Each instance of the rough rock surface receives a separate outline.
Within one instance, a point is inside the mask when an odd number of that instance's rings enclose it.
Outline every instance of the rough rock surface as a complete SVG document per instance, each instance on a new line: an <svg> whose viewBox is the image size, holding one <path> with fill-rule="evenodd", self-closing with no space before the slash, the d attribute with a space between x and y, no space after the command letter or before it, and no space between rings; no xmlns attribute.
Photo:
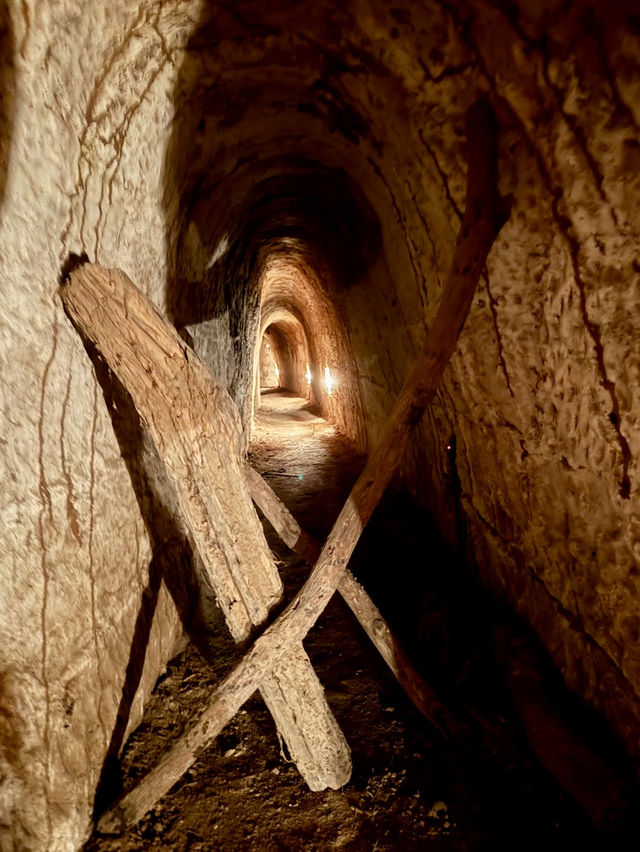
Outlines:
<svg viewBox="0 0 640 852"><path fill-rule="evenodd" d="M169 92L175 70L169 50L184 41L189 28L185 4L154 5L123 4L15 3L1 20L14 51L1 56L11 70L0 75L4 85L2 138L8 164L0 217L2 421L0 639L0 845L4 849L64 850L78 847L87 835L96 787L105 761L139 719L148 694L183 632L162 576L160 549L172 550L170 532L162 542L146 528L134 487L135 471L127 470L110 415L127 414L113 395L108 404L81 341L64 315L57 291L61 267L70 252L116 261L161 303L167 264L161 198L165 126L173 114ZM119 436L133 444L141 467L143 438L127 418Z"/></svg>
<svg viewBox="0 0 640 852"><path fill-rule="evenodd" d="M496 244L455 356L404 468L407 482L432 508L444 531L468 550L484 579L532 623L568 682L606 715L636 754L640 753L640 525L638 512L640 263L637 253L640 205L640 24L634 3L463 0L317 2L94 2L0 2L0 226L2 419L0 637L0 830L4 846L25 849L71 849L85 838L102 764L137 720L150 689L182 633L168 585L186 620L180 588L165 572L190 557L180 529L171 527L171 500L146 439L106 376L98 383L92 362L64 314L56 291L61 268L71 252L123 269L179 326L229 389L249 425L261 325L260 288L275 309L304 317L317 368L335 367L335 393L315 389L324 411L362 448L374 441L434 312L460 223L465 181L464 114L485 93L501 125L501 191L513 195L512 215ZM149 504L165 506L158 526L149 530Z"/></svg>

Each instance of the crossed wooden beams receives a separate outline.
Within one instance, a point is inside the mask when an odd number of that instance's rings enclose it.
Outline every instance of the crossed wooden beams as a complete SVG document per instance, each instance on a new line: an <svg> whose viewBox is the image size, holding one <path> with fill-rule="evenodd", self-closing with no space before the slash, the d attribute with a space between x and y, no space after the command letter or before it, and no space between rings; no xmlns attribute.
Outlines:
<svg viewBox="0 0 640 852"><path fill-rule="evenodd" d="M166 753L155 768L103 815L97 828L107 833L135 823L173 785L255 691L259 689L298 768L311 789L339 788L351 777L350 750L326 702L323 689L301 643L338 588L392 666L415 685L413 699L437 723L432 710L439 709L433 695L402 654L375 606L347 571L347 563L362 532L400 460L412 429L419 421L454 350L490 248L508 214L508 204L497 193L496 127L490 105L481 99L467 112L468 168L466 208L448 280L424 346L396 402L381 439L352 490L304 586L280 616L257 639L230 674L213 690L208 706L194 726ZM251 500L252 496L286 541L310 554L314 549L265 483L241 460L241 426L233 402L204 366L122 272L88 264L71 273L60 291L66 310L82 334L89 338L127 389L162 458L203 565L206 580L213 588L234 640L241 643L266 622L271 608L281 597L282 585Z"/></svg>
<svg viewBox="0 0 640 852"><path fill-rule="evenodd" d="M339 583L337 589L414 705L444 737L455 736L463 730L460 724L442 703L414 666L395 634L364 588L347 569ZM245 481L252 499L271 524L282 541L292 550L304 558L308 564L315 564L322 550L317 542L304 531L290 512L261 476L246 461L244 469Z"/></svg>

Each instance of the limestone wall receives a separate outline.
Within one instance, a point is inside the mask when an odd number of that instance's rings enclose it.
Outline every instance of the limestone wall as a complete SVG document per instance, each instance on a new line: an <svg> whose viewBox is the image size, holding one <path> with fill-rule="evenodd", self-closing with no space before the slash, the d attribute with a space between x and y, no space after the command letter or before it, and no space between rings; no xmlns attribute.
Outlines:
<svg viewBox="0 0 640 852"><path fill-rule="evenodd" d="M485 579L532 623L569 684L606 714L636 754L640 752L640 528L638 524L638 464L640 399L638 395L640 268L638 264L638 144L640 40L636 21L622 3L613 10L577 3L564 15L551 10L540 18L505 13L479 5L457 20L470 54L487 86L502 124L501 189L514 197L513 213L494 250L462 340L423 434L436 494L450 493L448 529L462 522L468 534L468 548ZM444 176L455 172L455 166L442 151L437 157ZM455 458L445 447L455 436Z"/></svg>

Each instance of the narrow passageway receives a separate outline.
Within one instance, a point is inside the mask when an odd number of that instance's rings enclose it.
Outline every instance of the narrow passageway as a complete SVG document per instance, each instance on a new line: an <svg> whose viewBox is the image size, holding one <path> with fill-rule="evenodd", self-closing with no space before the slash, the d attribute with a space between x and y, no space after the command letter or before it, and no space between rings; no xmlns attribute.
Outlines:
<svg viewBox="0 0 640 852"><path fill-rule="evenodd" d="M354 773L343 790L311 793L289 759L263 703L256 695L159 804L126 834L106 837L95 834L84 847L91 852L102 850L412 850L589 849L596 834L585 814L541 765L526 740L480 635L452 690L440 672L443 693L461 719L463 735L456 741L445 741L411 705L345 605L336 595L305 643L338 722L351 745ZM291 393L270 390L261 396L249 458L309 532L322 538L330 527L364 460L346 439L303 400ZM239 656L222 625L204 657L190 643L159 680L142 723L127 744L121 761L124 791L154 765L162 753L202 710L211 690ZM426 532L394 536L416 520L406 502L392 497L381 506L351 563L359 576L372 575L382 609L397 606L404 564L425 565ZM265 520L266 536L277 557L289 596L302 584L310 568L281 545ZM431 674L439 676L435 658L462 658L469 653L464 637L444 640L445 630L430 630ZM410 641L415 630L409 623L396 625ZM442 621L446 615L434 603L430 612ZM462 616L448 613L448 622L463 621Z"/></svg>
<svg viewBox="0 0 640 852"><path fill-rule="evenodd" d="M268 390L261 393L261 404L255 417L250 453L250 461L294 514L303 529L321 539L328 533L365 461L348 440L319 414L317 409L306 400L290 392L281 390Z"/></svg>
<svg viewBox="0 0 640 852"><path fill-rule="evenodd" d="M0 851L73 852L77 850L298 849L638 850L640 839L640 4L637 0L95 0L0 0L0 518ZM446 741L408 700L341 595L360 594L356 579L397 634L409 658L461 728ZM366 454L373 460L309 583L314 550L245 459L250 458L311 535L322 542ZM250 505L253 498L297 552L293 556ZM128 834L100 837L91 831L127 825L152 808ZM177 760L148 773L175 739ZM125 789L133 808L106 809ZM276 723L296 764L281 756ZM340 578L347 550L352 577Z"/></svg>

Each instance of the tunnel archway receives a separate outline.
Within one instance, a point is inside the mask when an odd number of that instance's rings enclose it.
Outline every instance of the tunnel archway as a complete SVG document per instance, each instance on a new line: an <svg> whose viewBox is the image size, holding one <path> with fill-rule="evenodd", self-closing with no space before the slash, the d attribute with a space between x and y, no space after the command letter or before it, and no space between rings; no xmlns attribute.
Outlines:
<svg viewBox="0 0 640 852"><path fill-rule="evenodd" d="M334 424L359 447L364 446L365 438L360 390L357 380L357 369L348 343L346 330L333 300L336 290L331 270L307 242L284 237L273 249L263 266L258 284L260 295L260 321L254 353L254 406L258 404L259 380L259 360L257 352L264 334L270 331L281 371L280 385L305 397L318 407L323 416ZM326 380L327 372L333 379L329 386Z"/></svg>
<svg viewBox="0 0 640 852"><path fill-rule="evenodd" d="M273 317L260 335L260 358L257 364L256 391L265 388L279 388L296 393L301 397L309 396L309 384L306 371L310 372L307 340L302 325L294 316L284 313L280 316Z"/></svg>

